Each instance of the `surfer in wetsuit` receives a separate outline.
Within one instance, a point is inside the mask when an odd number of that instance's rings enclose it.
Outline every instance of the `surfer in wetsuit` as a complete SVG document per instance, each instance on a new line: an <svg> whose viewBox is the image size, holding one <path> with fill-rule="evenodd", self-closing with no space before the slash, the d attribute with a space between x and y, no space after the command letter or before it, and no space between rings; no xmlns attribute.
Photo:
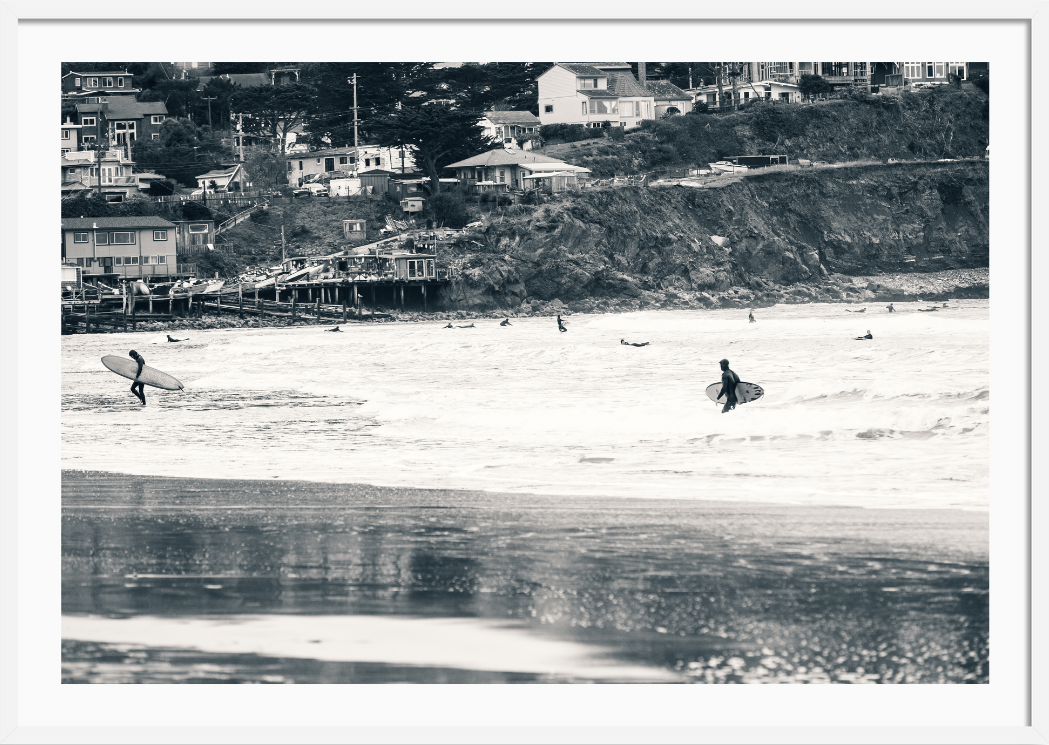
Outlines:
<svg viewBox="0 0 1049 745"><path fill-rule="evenodd" d="M735 408L738 402L736 391L736 386L740 381L739 377L729 368L729 361L723 358L719 363L722 370L722 394L726 396L726 402L721 413L726 413Z"/></svg>
<svg viewBox="0 0 1049 745"><path fill-rule="evenodd" d="M144 383L138 380L145 365L145 360L137 351L131 350L128 355L137 362L138 366L135 379L130 388L131 392L138 397L143 405L147 405L144 394Z"/></svg>
<svg viewBox="0 0 1049 745"><path fill-rule="evenodd" d="M188 339L176 339L172 337L169 335L167 335L167 342L179 342L187 340Z"/></svg>
<svg viewBox="0 0 1049 745"><path fill-rule="evenodd" d="M631 343L625 342L625 340L621 338L621 345L626 345L636 347L642 347L650 344L649 342L639 343Z"/></svg>
<svg viewBox="0 0 1049 745"><path fill-rule="evenodd" d="M341 332L340 326L336 326L335 328L325 330L328 332Z"/></svg>
<svg viewBox="0 0 1049 745"><path fill-rule="evenodd" d="M511 326L512 324L510 323L508 318L506 318L498 325L503 326Z"/></svg>
<svg viewBox="0 0 1049 745"><path fill-rule="evenodd" d="M896 312L894 308L892 303L890 303L887 307L887 311L891 313Z"/></svg>
<svg viewBox="0 0 1049 745"><path fill-rule="evenodd" d="M859 337L855 337L855 340L866 340L873 339L873 337L870 331L868 330L866 335L864 336Z"/></svg>
<svg viewBox="0 0 1049 745"><path fill-rule="evenodd" d="M567 329L564 325L560 315L558 313L557 317L557 321L558 327L560 332L565 332L568 330Z"/></svg>
<svg viewBox="0 0 1049 745"><path fill-rule="evenodd" d="M446 329L450 328L454 328L454 326L450 323L448 323L445 327L441 327Z"/></svg>
<svg viewBox="0 0 1049 745"><path fill-rule="evenodd" d="M756 320L753 314L753 312L751 309L748 316L750 324L751 323L755 323L757 321Z"/></svg>

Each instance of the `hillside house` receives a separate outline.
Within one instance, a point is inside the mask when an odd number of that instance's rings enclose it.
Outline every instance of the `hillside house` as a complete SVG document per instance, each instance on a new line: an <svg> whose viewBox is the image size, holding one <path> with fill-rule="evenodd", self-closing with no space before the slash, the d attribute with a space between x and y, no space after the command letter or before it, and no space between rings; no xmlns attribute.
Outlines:
<svg viewBox="0 0 1049 745"><path fill-rule="evenodd" d="M904 84L916 88L948 84L952 73L957 75L963 80L969 79L969 63L963 62L897 62L896 64L904 79Z"/></svg>
<svg viewBox="0 0 1049 745"><path fill-rule="evenodd" d="M174 224L156 216L138 216L132 217L82 218L62 218L62 254L63 264L83 267L84 275L105 275L116 279L149 277L158 279L178 276Z"/></svg>
<svg viewBox="0 0 1049 745"><path fill-rule="evenodd" d="M366 242L368 233L367 230L367 219L348 219L342 221L344 237L348 242L356 244Z"/></svg>
<svg viewBox="0 0 1049 745"><path fill-rule="evenodd" d="M497 190L501 191L520 190L534 187L525 181L525 176L538 172L560 171L575 173L577 180L586 180L590 173L589 169L568 164L553 158L521 150L507 150L499 148L449 165L445 168L454 170L459 183L471 191Z"/></svg>
<svg viewBox="0 0 1049 745"><path fill-rule="evenodd" d="M198 188L192 193L234 192L243 191L245 187L245 173L240 163L225 165L221 168L207 172L196 177Z"/></svg>
<svg viewBox="0 0 1049 745"><path fill-rule="evenodd" d="M62 96L68 98L103 95L134 95L142 91L133 87L133 75L125 71L77 72L71 71L61 77Z"/></svg>
<svg viewBox="0 0 1049 745"><path fill-rule="evenodd" d="M743 86L737 86L736 101L737 106L757 100L763 100L786 103L794 103L801 102L802 98L797 84L774 81L765 81L761 82L750 82ZM721 104L720 94L717 85L708 85L689 90L695 105L705 104L712 108L719 108ZM731 106L733 92L730 87L723 89L725 106Z"/></svg>
<svg viewBox="0 0 1049 745"><path fill-rule="evenodd" d="M80 150L81 146L81 140L80 138L82 126L73 122L67 116L67 121L62 124L61 129L61 152L64 156L67 153Z"/></svg>
<svg viewBox="0 0 1049 745"><path fill-rule="evenodd" d="M356 148L352 147L333 148L304 153L290 154L286 157L287 171L286 169L288 186L297 187L325 176L332 177L358 176L369 171L385 170L389 173L414 173L415 165L410 150L372 145L362 145Z"/></svg>
<svg viewBox="0 0 1049 745"><path fill-rule="evenodd" d="M501 142L503 146L510 149L520 147L531 149L531 139L527 136L538 135L541 124L540 120L530 112L526 111L486 111L478 124L482 129L485 135Z"/></svg>
<svg viewBox="0 0 1049 745"><path fill-rule="evenodd" d="M600 127L636 127L643 119L653 119L673 109L673 113L688 113L692 106L692 96L667 81L640 82L634 76L628 63L557 63L538 78L540 120L543 125L559 123L568 124L579 124L589 128ZM639 74L645 79L645 64L639 62Z"/></svg>
<svg viewBox="0 0 1049 745"><path fill-rule="evenodd" d="M105 132L110 146L122 146L130 157L131 144L138 139L159 139L160 129L168 114L166 106L163 102L136 102L133 97L117 96L108 98L98 103L81 103L76 106L79 123L83 129L82 140L84 146L92 146L99 132Z"/></svg>
<svg viewBox="0 0 1049 745"><path fill-rule="evenodd" d="M111 149L97 153L93 150L72 151L61 155L61 192L63 197L72 195L87 189L96 190L101 186L101 193L108 202L123 202L139 193L139 183L137 175L133 173L134 162L127 158L123 149Z"/></svg>
<svg viewBox="0 0 1049 745"><path fill-rule="evenodd" d="M214 220L189 220L187 221L174 221L173 235L175 244L175 249L180 261L185 257L189 257L196 254L200 254L213 249L216 237Z"/></svg>

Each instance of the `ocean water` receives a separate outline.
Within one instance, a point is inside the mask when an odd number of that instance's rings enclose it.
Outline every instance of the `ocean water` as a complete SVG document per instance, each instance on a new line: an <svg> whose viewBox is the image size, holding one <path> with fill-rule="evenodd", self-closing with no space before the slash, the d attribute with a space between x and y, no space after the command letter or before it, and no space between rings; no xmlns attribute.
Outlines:
<svg viewBox="0 0 1049 745"><path fill-rule="evenodd" d="M857 306L814 304L761 308L750 325L746 310L666 311L567 316L568 333L558 333L553 317L513 319L509 328L493 320L474 320L475 328L441 328L446 322L345 325L338 335L313 326L180 332L188 341L172 345L153 333L63 336L62 468L183 477L300 480L557 495L743 501L787 504L987 510L989 489L989 301L955 301L935 312L918 312L932 303L897 303L895 315L872 303L859 315ZM126 381L102 367L101 356L124 355L132 348L185 384L183 393L147 389L148 407L139 406ZM721 377L718 361L725 356L742 380L762 385L766 396L725 415L703 392ZM620 345L622 339L651 344L641 348ZM874 340L853 340L871 330Z"/></svg>

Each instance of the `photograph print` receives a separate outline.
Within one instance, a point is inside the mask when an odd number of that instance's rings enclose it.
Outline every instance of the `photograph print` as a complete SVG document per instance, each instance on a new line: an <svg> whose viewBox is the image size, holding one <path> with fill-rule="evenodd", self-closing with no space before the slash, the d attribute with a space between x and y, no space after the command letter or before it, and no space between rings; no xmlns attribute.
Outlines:
<svg viewBox="0 0 1049 745"><path fill-rule="evenodd" d="M989 64L985 62L64 62L61 66L61 679L63 683L404 683L989 684L990 311L989 294Z"/></svg>

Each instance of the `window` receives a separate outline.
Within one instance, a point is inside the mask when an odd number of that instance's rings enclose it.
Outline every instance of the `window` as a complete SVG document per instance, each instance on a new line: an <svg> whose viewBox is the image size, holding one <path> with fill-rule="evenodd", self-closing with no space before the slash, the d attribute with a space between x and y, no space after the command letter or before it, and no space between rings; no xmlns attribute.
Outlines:
<svg viewBox="0 0 1049 745"><path fill-rule="evenodd" d="M505 169L499 169L499 183L505 183Z"/></svg>
<svg viewBox="0 0 1049 745"><path fill-rule="evenodd" d="M544 105L544 113L551 113L555 110L552 104L548 105Z"/></svg>
<svg viewBox="0 0 1049 745"><path fill-rule="evenodd" d="M88 232L74 232L74 243L88 243Z"/></svg>
<svg viewBox="0 0 1049 745"><path fill-rule="evenodd" d="M61 154L64 155L70 152L70 148L62 148L61 150ZM73 169L74 174L75 173L75 169Z"/></svg>
<svg viewBox="0 0 1049 745"><path fill-rule="evenodd" d="M96 126L96 117L82 117L81 122L82 126Z"/></svg>
<svg viewBox="0 0 1049 745"><path fill-rule="evenodd" d="M85 265L84 262L84 258L77 258L76 261L76 266L82 267Z"/></svg>
<svg viewBox="0 0 1049 745"><path fill-rule="evenodd" d="M153 233L153 241L167 241L167 230L154 230Z"/></svg>
<svg viewBox="0 0 1049 745"><path fill-rule="evenodd" d="M303 161L301 160L299 161L298 162L298 167L299 171L302 171L303 169Z"/></svg>
<svg viewBox="0 0 1049 745"><path fill-rule="evenodd" d="M111 235L111 243L116 244L134 244L135 242L133 232L113 232Z"/></svg>
<svg viewBox="0 0 1049 745"><path fill-rule="evenodd" d="M598 78L579 78L578 81L579 85L578 86L579 89L598 89Z"/></svg>
<svg viewBox="0 0 1049 745"><path fill-rule="evenodd" d="M925 63L926 76L928 78L932 78L934 74L934 63L930 62Z"/></svg>
<svg viewBox="0 0 1049 745"><path fill-rule="evenodd" d="M106 202L111 203L119 203L124 201L124 193L110 193L110 194L104 194ZM131 242L134 243L133 239Z"/></svg>
<svg viewBox="0 0 1049 745"><path fill-rule="evenodd" d="M935 62L935 77L940 78L945 77L944 66L944 62Z"/></svg>
<svg viewBox="0 0 1049 745"><path fill-rule="evenodd" d="M151 139L154 140L159 140L160 135L158 134L160 133L152 133L151 135Z"/></svg>
<svg viewBox="0 0 1049 745"><path fill-rule="evenodd" d="M165 119L164 115L151 115L151 124L162 124Z"/></svg>
<svg viewBox="0 0 1049 745"><path fill-rule="evenodd" d="M113 78L111 77L106 77L105 80L105 87L109 88L113 87Z"/></svg>
<svg viewBox="0 0 1049 745"><path fill-rule="evenodd" d="M966 79L965 70L965 62L950 62L948 65L950 73L956 75L963 80Z"/></svg>
<svg viewBox="0 0 1049 745"><path fill-rule="evenodd" d="M156 263L162 264L166 264L166 255L160 255L157 257L157 261Z"/></svg>
<svg viewBox="0 0 1049 745"><path fill-rule="evenodd" d="M70 132L67 128L62 130L62 135L61 139L66 140L70 139Z"/></svg>
<svg viewBox="0 0 1049 745"><path fill-rule="evenodd" d="M339 164L342 165L347 165L348 163L348 158L345 156L340 156L339 160Z"/></svg>
<svg viewBox="0 0 1049 745"><path fill-rule="evenodd" d="M124 79L125 78L121 77L117 79L117 86L122 88L123 86L124 88Z"/></svg>
<svg viewBox="0 0 1049 745"><path fill-rule="evenodd" d="M618 113L618 101L605 99L591 99L589 102L589 114L601 114Z"/></svg>
<svg viewBox="0 0 1049 745"><path fill-rule="evenodd" d="M208 233L208 224L189 224L189 233Z"/></svg>
<svg viewBox="0 0 1049 745"><path fill-rule="evenodd" d="M814 63L810 62L798 62L798 70L799 74L812 74L814 69Z"/></svg>
<svg viewBox="0 0 1049 745"><path fill-rule="evenodd" d="M136 256L124 257L124 265L139 265L139 257Z"/></svg>
<svg viewBox="0 0 1049 745"><path fill-rule="evenodd" d="M98 78L93 77L87 79L87 87L92 88L98 88Z"/></svg>
<svg viewBox="0 0 1049 745"><path fill-rule="evenodd" d="M95 245L109 245L108 234L103 232L95 232Z"/></svg>
<svg viewBox="0 0 1049 745"><path fill-rule="evenodd" d="M86 135L81 138L84 144L93 144L96 139L96 135Z"/></svg>
<svg viewBox="0 0 1049 745"><path fill-rule="evenodd" d="M118 256L119 257L114 257L114 261L115 265L120 266L123 264L123 258Z"/></svg>
<svg viewBox="0 0 1049 745"><path fill-rule="evenodd" d="M583 100L582 105L582 114L585 115L587 114L587 102Z"/></svg>
<svg viewBox="0 0 1049 745"><path fill-rule="evenodd" d="M922 78L921 72L922 62L904 62L904 77L909 79Z"/></svg>
<svg viewBox="0 0 1049 745"><path fill-rule="evenodd" d="M81 78L76 76L75 81L75 87L80 87L81 85Z"/></svg>

